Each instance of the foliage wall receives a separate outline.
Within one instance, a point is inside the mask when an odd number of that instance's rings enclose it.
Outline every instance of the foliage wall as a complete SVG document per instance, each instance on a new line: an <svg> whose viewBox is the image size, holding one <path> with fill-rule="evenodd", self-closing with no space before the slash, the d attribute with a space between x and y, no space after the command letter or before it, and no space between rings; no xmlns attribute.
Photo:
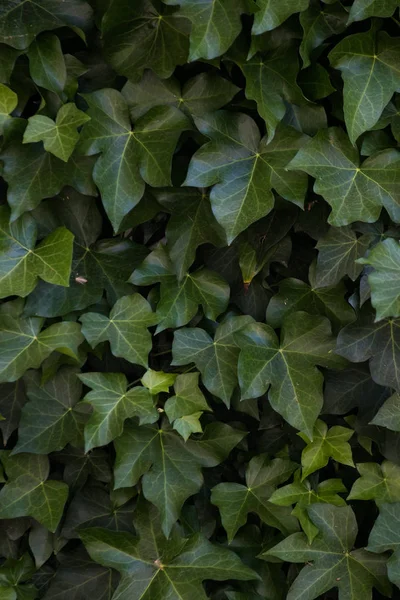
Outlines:
<svg viewBox="0 0 400 600"><path fill-rule="evenodd" d="M399 0L1 0L0 11L0 438L0 600L284 600L400 598L400 41Z"/></svg>

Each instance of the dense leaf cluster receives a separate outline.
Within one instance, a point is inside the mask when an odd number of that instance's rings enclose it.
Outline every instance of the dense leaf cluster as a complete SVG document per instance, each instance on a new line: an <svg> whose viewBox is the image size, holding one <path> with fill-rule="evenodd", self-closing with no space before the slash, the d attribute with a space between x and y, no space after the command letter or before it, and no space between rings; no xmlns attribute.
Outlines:
<svg viewBox="0 0 400 600"><path fill-rule="evenodd" d="M371 600L400 595L400 0L0 0L0 440L0 600L333 600Z"/></svg>

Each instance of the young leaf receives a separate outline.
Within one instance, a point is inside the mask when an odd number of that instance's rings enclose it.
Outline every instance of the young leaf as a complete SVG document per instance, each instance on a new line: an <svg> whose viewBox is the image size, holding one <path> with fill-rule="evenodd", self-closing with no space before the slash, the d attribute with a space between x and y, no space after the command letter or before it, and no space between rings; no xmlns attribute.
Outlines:
<svg viewBox="0 0 400 600"><path fill-rule="evenodd" d="M357 468L360 474L360 478L356 480L348 496L348 500L374 500L379 506L384 502L398 502L400 499L400 467L389 461L383 461L382 465L374 463L365 463L357 464Z"/></svg>
<svg viewBox="0 0 400 600"><path fill-rule="evenodd" d="M151 336L147 328L157 323L158 319L152 311L148 302L139 294L134 294L122 298L116 302L111 311L109 318L101 314L91 312L83 314L80 318L82 325L82 333L93 348L103 341L110 341L112 353L116 356L122 357L129 361L147 367L148 355L151 349Z"/></svg>
<svg viewBox="0 0 400 600"><path fill-rule="evenodd" d="M82 399L93 407L93 412L85 427L84 435L86 453L96 446L104 446L117 437L122 434L125 420L135 416L139 417L140 423L154 423L158 418L158 414L154 406L153 398L147 389L139 386L133 387L127 390L128 383L125 376L121 373L91 373L79 375L79 379L92 390Z"/></svg>
<svg viewBox="0 0 400 600"><path fill-rule="evenodd" d="M64 162L68 162L71 155L79 138L77 128L82 125L90 119L90 117L76 108L75 104L69 103L62 106L58 112L55 122L47 117L39 115L35 115L28 120L28 125L24 134L23 143L27 143L43 141L45 150L53 154Z"/></svg>
<svg viewBox="0 0 400 600"><path fill-rule="evenodd" d="M240 317L233 317L220 325L215 332L214 340L201 328L185 328L175 332L172 350L173 358L172 365L185 365L193 361L201 373L203 383L210 392L223 400L225 404L229 406L233 392L238 383L237 374L237 368L239 353L239 349L234 335L253 321L249 315Z"/></svg>
<svg viewBox="0 0 400 600"><path fill-rule="evenodd" d="M10 211L4 205L0 210L0 297L3 298L11 295L26 296L33 290L36 285L38 277L51 284L68 287L71 269L73 244L74 236L64 226L55 229L39 244L35 247L37 236L37 229L35 220L27 213L9 225Z"/></svg>
<svg viewBox="0 0 400 600"><path fill-rule="evenodd" d="M204 396L198 386L199 373L185 373L177 376L174 386L175 395L169 398L165 404L164 409L167 416L174 429L179 432L186 442L191 433L202 433L202 428L199 419L204 411L211 411Z"/></svg>
<svg viewBox="0 0 400 600"><path fill-rule="evenodd" d="M167 373L160 371L155 371L149 368L141 379L142 385L146 387L152 395L156 395L161 392L168 393L170 387L175 383L176 375L172 373Z"/></svg>
<svg viewBox="0 0 400 600"><path fill-rule="evenodd" d="M305 434L299 434L307 445L303 450L301 458L302 468L302 479L304 479L314 472L326 466L330 458L345 465L354 466L351 448L348 441L355 431L348 428L337 426L328 429L327 425L319 418L316 422L311 440Z"/></svg>

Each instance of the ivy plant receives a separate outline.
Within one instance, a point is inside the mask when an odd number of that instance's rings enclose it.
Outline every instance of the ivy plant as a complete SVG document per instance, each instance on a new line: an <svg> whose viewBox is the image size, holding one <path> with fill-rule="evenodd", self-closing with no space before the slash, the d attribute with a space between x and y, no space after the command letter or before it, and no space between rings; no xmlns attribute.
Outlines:
<svg viewBox="0 0 400 600"><path fill-rule="evenodd" d="M400 597L400 0L2 0L0 10L0 600L377 600Z"/></svg>

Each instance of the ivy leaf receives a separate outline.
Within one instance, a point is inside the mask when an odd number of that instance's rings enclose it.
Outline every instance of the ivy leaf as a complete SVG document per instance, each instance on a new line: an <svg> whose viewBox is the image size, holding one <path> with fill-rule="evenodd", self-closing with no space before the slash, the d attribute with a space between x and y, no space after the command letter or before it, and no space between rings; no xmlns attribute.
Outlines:
<svg viewBox="0 0 400 600"><path fill-rule="evenodd" d="M267 325L256 323L250 324L236 335L237 342L241 349L238 367L239 380L243 399L261 397L271 385L268 398L272 407L294 427L303 432L312 440L313 428L322 406L322 394L323 376L314 365L340 367L340 359L334 355L334 339L331 334L329 321L323 317L312 316L302 312L297 312L286 317L283 323L280 343L273 329Z"/></svg>
<svg viewBox="0 0 400 600"><path fill-rule="evenodd" d="M39 277L51 284L55 284L68 287L71 268L73 241L74 237L64 226L56 229L35 247L37 236L37 229L35 221L30 215L26 214L13 223L9 224L10 212L4 205L0 210L0 278L1 288L0 297L3 298L11 295L26 296L33 290Z"/></svg>
<svg viewBox="0 0 400 600"><path fill-rule="evenodd" d="M143 386L148 389L151 395L156 395L162 392L168 393L170 387L175 383L176 375L172 373L167 373L160 371L155 371L149 368L141 379L141 382Z"/></svg>
<svg viewBox="0 0 400 600"><path fill-rule="evenodd" d="M30 516L34 518L51 531L55 531L63 513L64 505L68 496L68 486L60 481L48 480L49 472L49 461L46 455L24 454L16 456L8 456L2 455L2 461L9 479L0 492L0 519L7 519L19 517Z"/></svg>
<svg viewBox="0 0 400 600"><path fill-rule="evenodd" d="M300 310L313 314L323 315L329 318L335 325L342 326L355 320L355 314L351 307L344 297L347 290L342 282L335 286L323 287L315 287L315 280L312 271L309 275L311 286L302 281L292 278L286 279L281 282L279 286L279 292L271 298L267 308L266 316L266 320L272 327L276 328L280 327L286 315Z"/></svg>
<svg viewBox="0 0 400 600"><path fill-rule="evenodd" d="M302 481L300 469L294 474L294 482L277 489L272 494L269 500L272 504L285 507L295 505L292 514L298 518L302 528L307 538L310 545L319 531L309 517L307 507L312 504L319 503L332 504L336 506L345 506L346 502L338 493L347 491L345 487L340 479L328 479L316 485L313 482L306 479Z"/></svg>
<svg viewBox="0 0 400 600"><path fill-rule="evenodd" d="M375 16L376 17L391 17L398 6L398 0L354 0L350 10L348 24Z"/></svg>
<svg viewBox="0 0 400 600"><path fill-rule="evenodd" d="M246 434L227 425L219 423L212 423L206 427L203 436L198 440L189 440L185 443L179 434L170 429L160 429L155 426L145 426L127 425L122 435L115 440L116 458L114 475L116 489L134 485L142 475L142 486L144 497L155 505L160 511L163 532L168 537L174 524L179 517L181 509L186 499L196 493L203 483L202 468L216 466L226 458L229 453Z"/></svg>
<svg viewBox="0 0 400 600"><path fill-rule="evenodd" d="M156 193L157 200L167 211L172 213L166 228L167 248L173 269L179 281L181 281L194 261L197 249L200 245L208 243L217 246L223 245L225 238L224 231L215 219L211 209L209 197L205 193L201 193L197 190L188 188L179 188L170 190L166 189Z"/></svg>
<svg viewBox="0 0 400 600"><path fill-rule="evenodd" d="M21 420L18 435L18 442L13 451L12 455L27 452L38 454L45 454L62 449L69 443L78 445L81 440L86 415L77 404L81 397L82 387L77 376L77 371L69 367L62 367L53 378L42 385L40 373L36 371L30 371L24 376L29 401L22 407Z"/></svg>
<svg viewBox="0 0 400 600"><path fill-rule="evenodd" d="M357 469L361 477L356 480L348 496L348 500L374 500L379 506L384 502L398 502L400 499L400 486L399 482L400 468L395 464L389 461L383 461L382 465L375 463L365 463L357 464Z"/></svg>
<svg viewBox="0 0 400 600"><path fill-rule="evenodd" d="M83 401L89 403L93 408L93 412L85 427L84 435L85 439L85 451L89 452L94 447L106 445L122 433L125 420L135 416L139 417L140 423L153 423L159 418L151 394L146 388L138 386L127 389L128 383L126 377L121 373L90 373L79 375L79 379L92 390L85 395Z"/></svg>
<svg viewBox="0 0 400 600"><path fill-rule="evenodd" d="M328 430L327 426L322 420L318 419L315 424L311 440L304 434L299 434L306 443L306 447L303 449L301 458L302 468L302 479L306 478L312 473L322 468L327 465L330 458L342 464L354 466L351 448L347 441L352 437L354 430L345 427L337 426L332 427Z"/></svg>
<svg viewBox="0 0 400 600"><path fill-rule="evenodd" d="M165 0L165 4L181 6L177 16L185 17L191 21L189 61L194 61L202 58L210 60L220 56L226 52L242 30L241 14L247 12L253 12L251 3L244 0L206 0L199 3L195 0Z"/></svg>
<svg viewBox="0 0 400 600"><path fill-rule="evenodd" d="M172 349L173 359L172 364L177 366L189 364L192 360L201 373L204 386L213 394L222 399L228 407L234 390L238 383L237 374L237 368L239 353L239 348L235 339L235 334L252 322L252 318L249 316L231 317L216 329L214 340L203 329L197 328L184 328L175 332Z"/></svg>
<svg viewBox="0 0 400 600"><path fill-rule="evenodd" d="M42 35L30 45L28 53L30 73L34 82L39 86L57 94L61 94L66 84L67 72L60 41L56 35L46 33Z"/></svg>
<svg viewBox="0 0 400 600"><path fill-rule="evenodd" d="M274 203L273 188L285 198L301 206L304 200L306 188L306 181L303 175L286 173L286 166L299 148L304 144L306 138L291 128L282 128L273 141L269 145L266 138L261 138L257 125L250 117L244 114L220 111L194 119L199 130L211 140L197 151L191 160L184 185L202 187L214 186L210 194L210 199L214 216L224 229L229 244L244 230L255 221L265 216L272 210Z"/></svg>
<svg viewBox="0 0 400 600"><path fill-rule="evenodd" d="M371 310L365 309L356 322L348 325L341 330L338 336L336 352L351 361L357 363L369 360L369 366L372 378L376 383L400 390L400 381L398 373L400 362L400 335L399 331L400 323L398 319L384 320L374 324L374 315Z"/></svg>
<svg viewBox="0 0 400 600"><path fill-rule="evenodd" d="M202 433L203 430L199 420L204 411L209 411L211 410L198 385L199 373L189 373L178 375L174 384L175 395L169 398L164 406L165 412L172 426L183 438L186 442L192 433Z"/></svg>
<svg viewBox="0 0 400 600"><path fill-rule="evenodd" d="M136 538L129 533L113 532L99 528L85 529L79 534L89 554L97 563L118 570L122 576L116 595L121 600L139 600L147 595L152 598L156 593L162 598L179 598L189 600L194 596L199 600L205 600L207 597L201 584L203 580L211 577L215 580L237 579L246 581L257 578L256 573L244 564L234 552L211 543L199 533L183 539L175 532L169 541L158 534L159 525L153 514L147 515L140 512L141 519L140 526L141 538Z"/></svg>
<svg viewBox="0 0 400 600"><path fill-rule="evenodd" d="M148 357L152 343L148 327L157 323L158 319L152 311L148 302L139 294L134 294L126 296L118 300L113 307L108 318L101 314L92 312L83 314L80 318L82 325L82 333L93 348L103 341L110 341L111 349L114 356L122 357L133 363L147 366Z"/></svg>
<svg viewBox="0 0 400 600"><path fill-rule="evenodd" d="M372 597L372 587L378 589L381 593L390 595L390 587L386 577L386 558L374 555L363 549L352 550L357 533L357 522L351 507L339 507L323 504L313 504L308 509L308 513L311 519L320 532L311 545L309 545L306 536L296 532L265 553L295 563L314 562L304 567L292 585L287 596L288 600L312 600L333 588L339 588L339 599L344 600L351 589L354 600Z"/></svg>
<svg viewBox="0 0 400 600"><path fill-rule="evenodd" d="M56 29L65 26L69 26L73 28L86 29L90 24L92 13L90 5L84 0L69 0L68 5L61 5L53 0L40 0L36 1L28 0L24 2L20 0L12 0L0 8L0 41L22 50L30 44L41 31Z"/></svg>
<svg viewBox="0 0 400 600"><path fill-rule="evenodd" d="M299 69L297 52L294 46L289 43L271 51L265 55L257 54L249 60L243 60L237 61L246 79L246 97L255 101L259 113L266 123L268 134L267 140L271 142L275 135L277 126L282 120L286 111L285 101L291 103L302 105L307 103L301 90L296 81ZM307 139L293 133L286 147L284 142L280 150L288 150L301 141ZM273 145L271 151L275 150Z"/></svg>
<svg viewBox="0 0 400 600"><path fill-rule="evenodd" d="M286 0L282 2L278 0L259 0L258 3L260 10L255 14L252 32L255 36L274 29L280 25L289 17L293 14L300 12L308 8L309 0Z"/></svg>
<svg viewBox="0 0 400 600"><path fill-rule="evenodd" d="M171 263L165 249L161 246L152 252L134 272L129 280L132 284L141 285L147 285L161 281L160 292L160 299L157 305L157 316L159 321L156 334L168 328L184 326L195 316L200 304L207 318L215 320L226 308L229 300L230 292L229 285L216 273L205 268L199 270L192 273L186 273L184 279L179 283L174 274Z"/></svg>
<svg viewBox="0 0 400 600"><path fill-rule="evenodd" d="M303 61L303 68L307 67L311 64L310 56L313 50L322 45L325 40L331 36L342 33L345 29L348 18L348 14L339 1L322 5L316 0L311 0L309 8L300 14L300 22L303 29L303 35L300 47L300 54Z"/></svg>
<svg viewBox="0 0 400 600"><path fill-rule="evenodd" d="M349 227L346 227L331 227L328 231L317 243L318 255L316 270L316 283L318 287L324 287L338 284L340 280L347 275L354 282L363 270L357 259L364 257L373 236L366 234L359 236Z"/></svg>
<svg viewBox="0 0 400 600"><path fill-rule="evenodd" d="M93 178L100 191L105 209L115 230L118 230L123 219L140 200L144 194L145 182L155 187L170 185L171 160L178 140L183 130L192 128L187 118L180 110L170 106L155 107L138 120L132 130L128 107L121 93L113 89L103 89L84 96L89 106L87 114L91 119L83 127L80 137L78 148L85 155L101 154L94 167ZM159 141L162 130L162 142Z"/></svg>
<svg viewBox="0 0 400 600"><path fill-rule="evenodd" d="M7 303L2 305L0 312L0 381L16 381L28 368L38 368L47 357L55 350L77 360L78 347L84 341L78 323L68 322L54 323L42 332L43 319L34 317L25 319L20 316L22 308L21 304Z"/></svg>
<svg viewBox="0 0 400 600"><path fill-rule="evenodd" d="M69 103L62 106L59 111L55 122L51 119L45 116L35 115L28 120L28 125L24 134L23 143L37 142L43 141L45 150L53 154L65 162L68 161L72 153L79 138L77 127L81 126L91 118L76 108L75 104Z"/></svg>
<svg viewBox="0 0 400 600"><path fill-rule="evenodd" d="M400 58L400 43L398 39L392 38L385 32L377 32L372 27L369 32L352 35L345 38L329 53L330 64L341 71L344 82L344 113L347 130L351 142L353 145L360 135L374 126L380 117L384 108L392 98L393 94L400 86L400 74L398 68L398 62Z"/></svg>
<svg viewBox="0 0 400 600"><path fill-rule="evenodd" d="M376 311L376 321L392 316L396 317L400 316L400 285L399 274L397 266L399 264L400 254L399 241L389 238L374 246L366 258L358 259L360 264L371 265L374 270L368 274L368 280L371 290L371 302Z"/></svg>
<svg viewBox="0 0 400 600"><path fill-rule="evenodd" d="M200 73L186 82L181 86L179 80L174 77L167 79L158 78L152 71L146 70L140 82L127 81L121 91L130 109L130 115L134 121L142 116L150 109L161 104L174 106L189 114L200 115L217 110L229 102L240 89L213 71Z"/></svg>
<svg viewBox="0 0 400 600"><path fill-rule="evenodd" d="M22 408L27 400L24 383L21 378L13 383L0 384L0 413L3 417L3 420L0 420L0 429L2 433L4 446L6 445L11 435L18 427L20 420Z"/></svg>
<svg viewBox="0 0 400 600"><path fill-rule="evenodd" d="M339 127L322 130L300 150L290 163L288 169L303 170L315 178L314 191L322 195L332 208L328 222L336 227L347 225L355 221L375 222L379 217L383 206L395 221L399 219L398 196L398 188L400 180L400 153L394 149L389 149L367 158L360 166L358 152L350 143L344 132Z"/></svg>
<svg viewBox="0 0 400 600"><path fill-rule="evenodd" d="M389 579L400 588L400 558L399 554L400 534L400 530L398 524L398 513L400 506L400 502L396 503L385 503L380 506L380 513L373 527L368 540L368 550L372 552L381 553L390 550L394 551L393 555L387 561L387 571Z"/></svg>
<svg viewBox="0 0 400 600"><path fill-rule="evenodd" d="M0 84L0 133L3 133L5 123L10 120L10 115L14 110L17 106L18 102L18 98L16 94L8 87L6 85Z"/></svg>
<svg viewBox="0 0 400 600"><path fill-rule="evenodd" d="M175 69L176 65L185 63L187 59L189 42L187 37L189 22L169 10L160 1L140 0L134 3L129 0L118 0L110 4L101 22L101 28L104 44L106 58L117 72L131 80L137 80L142 74L144 69L151 69L161 78L169 78Z"/></svg>
<svg viewBox="0 0 400 600"><path fill-rule="evenodd" d="M284 459L276 459L269 461L265 456L261 455L255 457L250 461L246 470L246 485L235 483L221 483L212 488L211 495L211 502L216 505L219 509L223 526L228 535L228 543L232 541L240 527L246 524L248 513L256 513L264 523L277 528L285 535L297 530L297 520L290 516L290 511L270 504L269 499L275 487L287 480L296 468L296 464Z"/></svg>
<svg viewBox="0 0 400 600"><path fill-rule="evenodd" d="M387 399L383 405L378 411L371 422L371 424L382 426L394 431L400 431L400 396L397 392Z"/></svg>

